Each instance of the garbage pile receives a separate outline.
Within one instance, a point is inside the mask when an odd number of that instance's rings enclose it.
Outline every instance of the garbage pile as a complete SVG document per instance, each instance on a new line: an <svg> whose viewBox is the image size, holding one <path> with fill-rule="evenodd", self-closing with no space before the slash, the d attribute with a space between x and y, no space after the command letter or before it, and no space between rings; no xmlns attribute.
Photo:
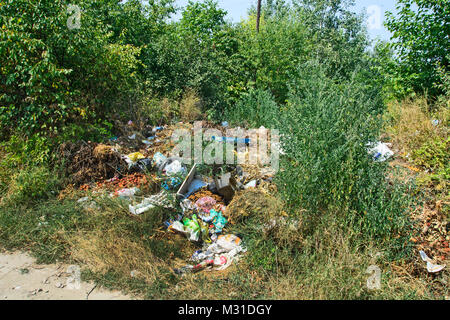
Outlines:
<svg viewBox="0 0 450 320"><path fill-rule="evenodd" d="M229 235L220 235L215 242L206 247L206 249L196 251L190 259L196 264L192 265L188 265L181 268L175 269L175 273L182 274L189 272L194 272L202 270L206 268L213 268L213 270L223 270L227 268L235 261L239 259L239 253L246 251L246 248L242 246L242 241L239 236L227 234Z"/></svg>
<svg viewBox="0 0 450 320"><path fill-rule="evenodd" d="M127 173L127 165L117 149L107 145L81 141L81 142L76 144L71 142L65 143L60 146L60 153L67 162L66 167L67 174L70 176L74 185L81 185L94 180L100 180L109 179L117 176L121 176Z"/></svg>
<svg viewBox="0 0 450 320"><path fill-rule="evenodd" d="M130 215L141 215L157 207L166 209L169 217L163 224L168 233L181 235L201 249L195 251L190 259L190 264L174 270L180 274L208 269L213 270L225 270L246 250L241 236L228 233L226 229L237 221L238 210L233 209L230 217L226 206L239 207L234 198L243 199L242 192L261 186L270 186L275 172L265 168L261 168L255 165L229 166L210 166L205 174L198 165L187 166L178 158L168 156L174 146L171 140L172 132L179 127L193 129L193 125L181 123L164 127L146 127L139 131L131 121L120 129L121 137L112 137L105 143L84 142L74 143L69 142L60 146L60 152L65 161L66 170L74 186L83 191L106 191L106 196L127 202ZM91 197L83 197L77 201L84 207L95 211L98 207ZM223 125L217 129L223 132ZM206 129L213 124L206 124Z"/></svg>

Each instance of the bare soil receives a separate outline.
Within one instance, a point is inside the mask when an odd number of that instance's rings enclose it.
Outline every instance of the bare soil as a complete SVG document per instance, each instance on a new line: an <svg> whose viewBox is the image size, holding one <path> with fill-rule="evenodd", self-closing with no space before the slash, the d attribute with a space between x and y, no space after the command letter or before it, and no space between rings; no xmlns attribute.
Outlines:
<svg viewBox="0 0 450 320"><path fill-rule="evenodd" d="M8 253L0 252L0 300L124 300L133 299L132 297L125 295L118 291L111 291L100 288L93 283L83 282L78 282L76 273L77 267L64 264L40 265L35 263L35 259L26 253L20 252Z"/></svg>

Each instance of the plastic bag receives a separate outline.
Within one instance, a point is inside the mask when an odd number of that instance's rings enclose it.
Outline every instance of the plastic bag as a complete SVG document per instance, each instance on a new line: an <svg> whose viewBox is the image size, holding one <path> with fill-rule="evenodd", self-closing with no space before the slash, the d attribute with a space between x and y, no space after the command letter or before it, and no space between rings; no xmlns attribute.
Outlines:
<svg viewBox="0 0 450 320"><path fill-rule="evenodd" d="M185 200L181 201L180 206L182 208L183 212L184 213L188 211L194 210L195 208L195 207L191 200L187 199L183 199Z"/></svg>
<svg viewBox="0 0 450 320"><path fill-rule="evenodd" d="M239 247L240 247L242 240L238 236L231 234L227 234L229 235L220 235L215 243L219 246L224 249L228 252Z"/></svg>
<svg viewBox="0 0 450 320"><path fill-rule="evenodd" d="M376 143L370 143L366 145L369 147L369 153L373 155L374 160L382 162L387 160L394 155L394 152L390 149L386 143L378 142Z"/></svg>
<svg viewBox="0 0 450 320"><path fill-rule="evenodd" d="M419 253L421 257L421 259L425 262L427 262L427 271L430 273L434 273L442 271L445 267L447 265L438 265L433 263L431 259L427 256L425 252L421 250Z"/></svg>
<svg viewBox="0 0 450 320"><path fill-rule="evenodd" d="M116 191L114 194L115 195L121 198L130 198L136 196L134 195L140 191L140 189L136 187L132 187L134 188L127 188Z"/></svg>
<svg viewBox="0 0 450 320"><path fill-rule="evenodd" d="M132 153L127 156L129 160L130 159L133 162L135 162L141 159L145 159L145 157L142 153L138 152L134 152L136 153Z"/></svg>
<svg viewBox="0 0 450 320"><path fill-rule="evenodd" d="M227 220L224 216L223 216L221 211L217 212L216 210L212 209L210 212L210 217L213 219L211 220L215 227L215 232L217 233L221 233L223 228L224 228L228 221Z"/></svg>
<svg viewBox="0 0 450 320"><path fill-rule="evenodd" d="M158 152L154 154L152 162L156 167L160 167L167 159L167 157L162 154L163 153Z"/></svg>
<svg viewBox="0 0 450 320"><path fill-rule="evenodd" d="M168 228L168 230L176 233L180 233L186 235L187 235L190 233L186 231L184 225L179 221L174 221Z"/></svg>
<svg viewBox="0 0 450 320"><path fill-rule="evenodd" d="M186 169L179 160L173 160L164 166L163 172L169 176L171 176L179 174L184 174L186 173Z"/></svg>
<svg viewBox="0 0 450 320"><path fill-rule="evenodd" d="M204 197L203 197L197 200L195 204L199 210L200 210L206 213L209 213L216 203L217 203L216 200L208 196Z"/></svg>
<svg viewBox="0 0 450 320"><path fill-rule="evenodd" d="M183 223L186 231L190 232L190 236L189 240L196 242L200 240L200 235L201 229L199 223L198 223L196 215L192 215L192 219L186 218L183 219Z"/></svg>

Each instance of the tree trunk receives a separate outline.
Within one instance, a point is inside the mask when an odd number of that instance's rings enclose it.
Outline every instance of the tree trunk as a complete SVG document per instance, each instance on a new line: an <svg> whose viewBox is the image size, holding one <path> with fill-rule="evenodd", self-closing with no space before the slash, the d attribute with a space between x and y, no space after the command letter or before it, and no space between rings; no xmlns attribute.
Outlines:
<svg viewBox="0 0 450 320"><path fill-rule="evenodd" d="M260 23L261 9L261 1L263 0L258 0L257 7L257 14L256 29L259 34Z"/></svg>

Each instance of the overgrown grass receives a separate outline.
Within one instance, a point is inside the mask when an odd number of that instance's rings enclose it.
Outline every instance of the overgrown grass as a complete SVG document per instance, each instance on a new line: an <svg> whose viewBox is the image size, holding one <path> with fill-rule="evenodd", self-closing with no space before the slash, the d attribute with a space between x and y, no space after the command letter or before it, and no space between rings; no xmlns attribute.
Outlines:
<svg viewBox="0 0 450 320"><path fill-rule="evenodd" d="M55 199L42 201L32 206L1 206L0 211L0 240L4 249L30 250L43 264L60 261L80 264L83 268L82 279L95 281L107 288L119 289L137 296L152 299L380 299L433 298L424 278L418 279L409 274L399 276L392 267L385 243L376 244L362 240L351 228L343 227L335 212L314 219L299 212L293 212L289 218L279 218L273 228L264 228L278 212L260 214L253 209L238 224L228 227L228 232L242 235L248 250L239 261L223 272L189 274L183 277L176 275L171 268L183 265L196 248L182 236L167 234L161 223L171 215L165 210L154 210L139 216L131 216L122 201L96 196L96 208L84 208L73 199L60 201ZM374 263L382 269L382 290L372 292L366 288L367 268ZM404 264L408 257L397 259L397 264Z"/></svg>
<svg viewBox="0 0 450 320"><path fill-rule="evenodd" d="M198 120L204 117L203 112L204 107L201 97L196 90L187 88L180 96L179 98L173 97L159 97L150 92L141 92L137 101L127 116L134 121L142 128L147 124L156 125L161 125L178 120L186 122Z"/></svg>
<svg viewBox="0 0 450 320"><path fill-rule="evenodd" d="M442 98L437 104L430 105L426 99L421 97L409 99L399 102L392 102L389 106L389 119L386 130L390 139L399 150L402 158L420 168L421 171L417 179L419 185L433 191L441 199L448 198L448 186L450 179L450 141L449 132L450 110L449 99Z"/></svg>
<svg viewBox="0 0 450 320"><path fill-rule="evenodd" d="M448 127L450 119L450 108L444 103L432 106L425 97L418 97L404 100L400 102L390 102L387 115L388 123L386 130L389 135L392 142L396 144L405 155L409 154L413 157L413 152L421 148L426 143L433 140L445 140L448 136Z"/></svg>
<svg viewBox="0 0 450 320"><path fill-rule="evenodd" d="M68 262L81 264L86 272L94 272L98 277L106 279L109 274L114 274L122 279L118 283L136 280L131 278L131 271L136 272L138 280L149 287L153 287L153 282L170 281L174 276L169 267L172 259L185 258L182 254L187 247L190 253L194 248L183 238L163 239L161 231L162 222L169 217L168 213L158 210L154 210L139 217L131 216L126 205L120 201L105 197L96 200L97 208L84 208L74 200L66 200L60 201L56 199L41 202L33 206L1 206L0 211L0 240L3 249L12 250L30 250L40 263ZM127 289L122 287L115 286L120 289Z"/></svg>
<svg viewBox="0 0 450 320"><path fill-rule="evenodd" d="M76 191L60 201L56 196L61 186L57 175L43 165L32 167L25 165L2 183L9 190L3 194L0 205L0 242L3 249L30 250L39 262L50 263L60 261L81 264L83 279L95 281L108 288L117 289L149 299L439 299L448 294L448 289L437 288L436 282L445 282L446 272L432 278L414 262L417 258L410 241L411 232L408 217L413 207L409 185L388 176L387 165L373 161L367 153L366 141L378 132L371 127L378 122L376 111L370 123L366 116L355 114L357 110L364 112L371 110L373 100L359 100L366 97L363 89L353 88L351 83L338 86L323 79L319 86L293 96L286 113L284 133L293 137L283 146L287 153L278 182L281 192L268 195L261 191L238 197L232 209L234 225L228 224L227 232L241 235L248 251L228 269L222 272L203 272L181 276L175 274L172 268L183 266L197 247L181 236L167 233L162 223L175 212L156 209L139 216L131 216L125 203L102 194L90 195L96 204L85 208L75 201L84 195ZM366 283L371 274L366 271L373 264L381 269L381 290L369 290ZM4 166L1 171L2 178L14 170L13 166ZM265 123L256 118L254 125Z"/></svg>
<svg viewBox="0 0 450 320"><path fill-rule="evenodd" d="M22 205L18 206L13 204L8 206L2 205L0 208L0 239L2 247L9 250L30 250L40 263L50 263L60 260L68 259L70 256L70 247L65 237L67 233L73 232L81 224L83 224L85 216L81 209L72 202L62 202L54 199L49 201L41 202L37 204L28 206Z"/></svg>
<svg viewBox="0 0 450 320"><path fill-rule="evenodd" d="M283 153L280 164L281 169L277 176L276 183L285 200L292 208L299 207L306 209L306 214L319 216L331 211L341 216L345 216L344 222L363 232L361 236L387 238L404 233L408 228L408 219L409 199L403 196L404 192L398 184L386 180L386 163L375 162L368 153L368 144L377 141L381 133L382 123L382 116L385 110L379 88L362 83L358 71L348 80L327 78L324 68L315 61L299 66L299 77L292 81L287 105L278 108L270 95L264 92L256 91L249 95L234 109L229 111L235 122L243 118L248 125L263 126L280 129ZM245 109L247 113L244 118Z"/></svg>

